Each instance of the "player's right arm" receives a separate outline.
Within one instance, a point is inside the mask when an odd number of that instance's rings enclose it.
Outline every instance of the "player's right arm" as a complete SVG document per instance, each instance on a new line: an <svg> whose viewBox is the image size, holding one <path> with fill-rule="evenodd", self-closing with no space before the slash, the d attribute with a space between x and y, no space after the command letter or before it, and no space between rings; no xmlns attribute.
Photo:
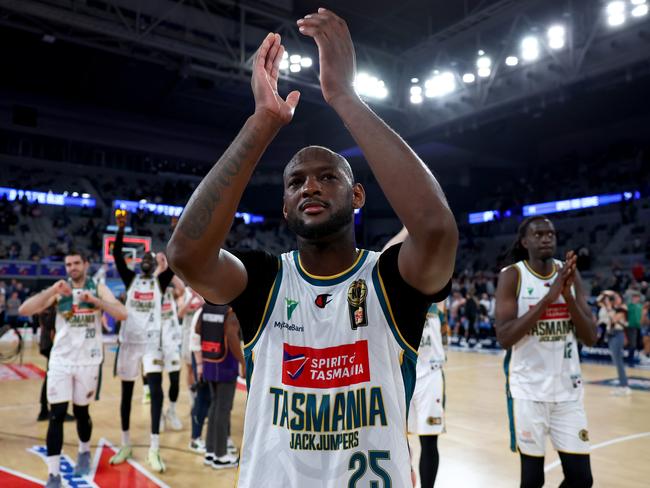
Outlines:
<svg viewBox="0 0 650 488"><path fill-rule="evenodd" d="M135 276L135 272L129 269L124 258L123 249L123 242L126 223L126 212L120 214L116 214L116 220L118 228L113 248L113 256L117 271L125 286L128 289Z"/></svg>
<svg viewBox="0 0 650 488"><path fill-rule="evenodd" d="M37 314L54 304L58 295L69 295L73 292L70 286L65 280L59 280L51 286L37 294L27 299L19 308L19 314L23 316L29 316Z"/></svg>
<svg viewBox="0 0 650 488"><path fill-rule="evenodd" d="M214 303L229 303L246 288L248 277L245 268L239 259L222 249L244 190L261 156L281 128L290 122L299 99L299 91L291 92L284 101L277 92L279 65L284 51L279 34L269 34L262 43L255 57L251 83L255 101L255 112L246 122L235 139L200 184L191 196L167 246L167 254L170 265L181 278L204 297Z"/></svg>
<svg viewBox="0 0 650 488"><path fill-rule="evenodd" d="M517 317L518 313L517 294L518 290L519 272L516 267L510 266L501 272L499 279L495 296L496 301L495 312L495 326L497 339L503 348L510 348L527 334L539 319L546 308L558 299L562 291L566 277L566 268L563 268L545 296L540 301L521 317Z"/></svg>

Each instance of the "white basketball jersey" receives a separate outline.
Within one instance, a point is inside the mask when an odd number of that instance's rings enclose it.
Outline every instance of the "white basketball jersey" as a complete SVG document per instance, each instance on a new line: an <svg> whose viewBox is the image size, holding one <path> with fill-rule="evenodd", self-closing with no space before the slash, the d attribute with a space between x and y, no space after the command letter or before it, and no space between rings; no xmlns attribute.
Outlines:
<svg viewBox="0 0 650 488"><path fill-rule="evenodd" d="M575 329L564 299L561 294L558 299L546 309L530 332L507 351L505 361L505 367L510 394L514 398L545 402L573 401L581 398L583 389ZM524 260L514 264L519 273L519 282L517 299L518 307L518 317L522 316L548 293L550 286L557 277L561 261L555 260L555 269L551 275L544 277L534 272Z"/></svg>
<svg viewBox="0 0 650 488"><path fill-rule="evenodd" d="M161 304L161 291L156 277L146 277L142 275L137 275L133 280L127 292L126 305L128 316L120 328L119 339L121 343L147 343L147 330L151 328L156 324L160 324Z"/></svg>
<svg viewBox="0 0 650 488"><path fill-rule="evenodd" d="M174 288L170 284L164 292L161 311L162 331L163 336L162 340L164 347L170 347L177 344L179 352L182 340L182 333L178 317L176 300L174 296Z"/></svg>
<svg viewBox="0 0 650 488"><path fill-rule="evenodd" d="M192 311L188 309L187 310L181 322L182 336L182 349L184 353L190 350L189 346L192 340L193 334L195 334L193 324L195 324L194 318L200 310L200 309ZM189 286L185 288L183 300L186 305L194 297L190 287Z"/></svg>
<svg viewBox="0 0 650 488"><path fill-rule="evenodd" d="M407 410L415 381L416 351L405 343L394 324L391 306L387 299L377 267L379 254L363 250L351 269L332 277L316 277L302 270L297 251L281 255L281 266L269 296L263 318L256 336L245 348L249 390L238 486L248 488L261 486L286 487L365 487L370 486L401 488L410 487L410 464L406 433Z"/></svg>
<svg viewBox="0 0 650 488"><path fill-rule="evenodd" d="M83 291L89 291L98 297L96 284L88 278L83 288L73 288L71 297L59 297L55 322L56 332L49 360L50 366L98 365L102 362L103 352L101 317L102 313L100 309L89 303L80 302L80 296Z"/></svg>
<svg viewBox="0 0 650 488"><path fill-rule="evenodd" d="M433 303L428 310L418 351L417 370L417 378L422 377L442 367L446 359L445 351L443 346L441 328L440 312L436 303Z"/></svg>

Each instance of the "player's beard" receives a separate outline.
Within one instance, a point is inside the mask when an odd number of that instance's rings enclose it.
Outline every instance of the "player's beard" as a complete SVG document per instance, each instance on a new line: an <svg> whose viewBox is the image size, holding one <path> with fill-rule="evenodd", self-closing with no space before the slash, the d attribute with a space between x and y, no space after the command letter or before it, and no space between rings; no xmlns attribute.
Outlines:
<svg viewBox="0 0 650 488"><path fill-rule="evenodd" d="M82 271L74 271L70 273L69 272L69 277L72 282L77 285L83 282L85 282L85 273Z"/></svg>
<svg viewBox="0 0 650 488"><path fill-rule="evenodd" d="M327 221L317 224L307 224L299 218L299 212L294 212L287 215L287 225L290 230L302 238L308 240L318 240L336 233L352 222L354 211L351 203L352 202L334 213Z"/></svg>

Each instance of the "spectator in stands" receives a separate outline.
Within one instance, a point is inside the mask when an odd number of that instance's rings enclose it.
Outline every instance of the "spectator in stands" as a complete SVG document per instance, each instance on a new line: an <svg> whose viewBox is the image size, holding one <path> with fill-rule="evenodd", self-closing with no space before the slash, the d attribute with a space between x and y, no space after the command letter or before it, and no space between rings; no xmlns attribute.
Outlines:
<svg viewBox="0 0 650 488"><path fill-rule="evenodd" d="M643 265L641 262L637 262L632 268L631 273L632 271L632 275L637 282L640 282L644 280L645 276L645 270Z"/></svg>
<svg viewBox="0 0 650 488"><path fill-rule="evenodd" d="M628 385L623 356L624 352L625 329L627 326L627 314L621 296L611 290L605 290L597 299L602 311L599 311L599 321L606 325L606 330L608 346L613 362L617 369L619 387L612 393L618 396L629 395L631 391Z"/></svg>
<svg viewBox="0 0 650 488"><path fill-rule="evenodd" d="M454 336L458 336L461 323L461 317L460 308L465 304L465 299L462 295L460 291L457 289L454 291L450 300L449 315L449 324L450 328L452 328Z"/></svg>
<svg viewBox="0 0 650 488"><path fill-rule="evenodd" d="M474 294L474 290L472 289L468 292L464 307L464 314L466 321L465 334L465 341L462 345L467 345L472 348L475 345L478 334L477 333L477 322L479 318L479 305Z"/></svg>
<svg viewBox="0 0 650 488"><path fill-rule="evenodd" d="M631 297L627 303L627 315L628 325L626 329L627 339L628 363L628 367L634 367L635 363L635 358L639 337L641 334L641 326L643 309L643 305L641 302L641 294L638 290L634 290L631 295Z"/></svg>
<svg viewBox="0 0 650 488"><path fill-rule="evenodd" d="M16 329L18 327L18 323L19 315L18 310L22 302L19 296L18 291L12 291L10 297L6 301L6 321L11 327Z"/></svg>
<svg viewBox="0 0 650 488"><path fill-rule="evenodd" d="M6 288L5 283L0 281L0 327L4 326L5 321L6 301Z"/></svg>
<svg viewBox="0 0 650 488"><path fill-rule="evenodd" d="M590 270L591 266L591 256L589 248L585 246L579 248L577 255L577 269L581 272Z"/></svg>
<svg viewBox="0 0 650 488"><path fill-rule="evenodd" d="M592 297L596 297L600 295L603 290L602 283L602 276L598 273L594 275L594 276L591 283L591 290L590 294Z"/></svg>
<svg viewBox="0 0 650 488"><path fill-rule="evenodd" d="M650 365L650 301L646 301L643 305L642 310L642 326L643 346L643 350L641 351L639 360L641 365Z"/></svg>

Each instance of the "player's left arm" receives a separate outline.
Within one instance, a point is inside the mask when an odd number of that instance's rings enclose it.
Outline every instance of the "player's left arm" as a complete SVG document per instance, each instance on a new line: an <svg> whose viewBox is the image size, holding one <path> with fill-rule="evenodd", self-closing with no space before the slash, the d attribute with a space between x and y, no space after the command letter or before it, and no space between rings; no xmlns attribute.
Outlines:
<svg viewBox="0 0 650 488"><path fill-rule="evenodd" d="M96 306L110 315L117 320L126 320L128 315L127 310L124 304L117 300L109 288L104 284L99 284L97 288L98 296L93 295L90 291L84 291L81 296L81 300L87 302L92 303Z"/></svg>
<svg viewBox="0 0 650 488"><path fill-rule="evenodd" d="M566 284L563 294L569 310L572 321L575 326L578 339L582 341L586 346L591 346L597 342L598 336L598 329L591 310L586 299L586 294L581 277L577 269L573 273L573 286L575 291L575 295L569 291L570 289L571 280Z"/></svg>
<svg viewBox="0 0 650 488"><path fill-rule="evenodd" d="M400 274L407 283L424 294L434 294L445 287L452 275L458 241L458 231L454 217L449 207L441 186L428 168L403 139L378 117L356 94L353 84L356 71L355 53L349 30L345 22L331 11L320 8L317 12L298 20L299 30L303 34L314 39L319 49L320 81L323 95L326 101L337 113L361 149L383 191L408 233L400 250L398 262Z"/></svg>

